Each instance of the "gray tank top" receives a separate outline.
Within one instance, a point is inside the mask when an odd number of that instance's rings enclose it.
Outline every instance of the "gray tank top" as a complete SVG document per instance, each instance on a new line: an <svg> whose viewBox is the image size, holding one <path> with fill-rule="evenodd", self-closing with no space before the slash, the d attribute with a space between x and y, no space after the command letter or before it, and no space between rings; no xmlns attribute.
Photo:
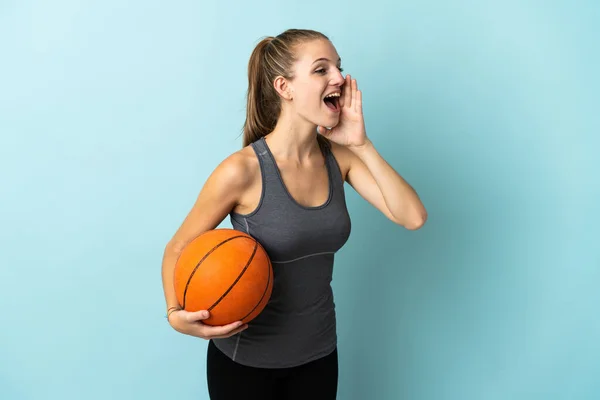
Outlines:
<svg viewBox="0 0 600 400"><path fill-rule="evenodd" d="M258 207L249 214L229 213L233 228L247 233L253 237L264 247L272 262L274 273L274 283L271 297L261 314L249 323L246 330L228 338L213 340L218 349L238 363L254 367L281 368L300 365L330 354L337 346L335 305L331 285L335 253L347 242L351 229L351 222L346 206L343 178L335 157L328 146L323 147L329 179L329 197L323 205L312 207L305 207L296 202L285 186L274 158L263 137L251 144L259 160L262 178L262 192Z"/></svg>

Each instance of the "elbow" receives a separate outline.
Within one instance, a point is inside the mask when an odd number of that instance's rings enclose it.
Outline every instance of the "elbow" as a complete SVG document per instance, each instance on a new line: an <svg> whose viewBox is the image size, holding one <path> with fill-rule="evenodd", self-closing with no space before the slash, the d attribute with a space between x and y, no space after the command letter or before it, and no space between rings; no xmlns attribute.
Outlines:
<svg viewBox="0 0 600 400"><path fill-rule="evenodd" d="M182 252L186 245L187 244L181 241L171 240L166 244L164 252L166 253L179 255Z"/></svg>
<svg viewBox="0 0 600 400"><path fill-rule="evenodd" d="M427 213L424 209L414 215L413 217L406 221L403 225L406 229L411 230L417 230L421 228L425 223L427 220Z"/></svg>

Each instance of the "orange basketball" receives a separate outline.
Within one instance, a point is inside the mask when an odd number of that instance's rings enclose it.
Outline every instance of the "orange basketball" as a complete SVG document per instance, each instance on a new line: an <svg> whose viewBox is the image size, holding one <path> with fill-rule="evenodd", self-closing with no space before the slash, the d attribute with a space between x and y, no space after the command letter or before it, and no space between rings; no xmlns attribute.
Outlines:
<svg viewBox="0 0 600 400"><path fill-rule="evenodd" d="M248 234L234 229L221 228L204 232L185 247L176 262L174 273L174 284L177 298L181 307L187 311L209 310L211 316L202 322L208 325L217 326L224 325L237 321L249 322L257 316L265 307L271 295L273 286L273 270L269 257L261 244Z"/></svg>

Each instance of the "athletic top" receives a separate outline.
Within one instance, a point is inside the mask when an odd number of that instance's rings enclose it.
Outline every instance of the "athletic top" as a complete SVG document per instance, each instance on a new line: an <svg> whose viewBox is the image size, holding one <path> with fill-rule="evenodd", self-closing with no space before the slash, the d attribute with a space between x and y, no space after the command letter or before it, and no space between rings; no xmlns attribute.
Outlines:
<svg viewBox="0 0 600 400"><path fill-rule="evenodd" d="M351 222L346 206L343 177L336 160L328 144L323 148L329 180L329 197L321 206L307 207L296 202L286 188L275 160L263 136L251 144L259 160L262 179L262 191L259 204L255 210L248 214L230 213L230 218L233 228L249 234L263 246L272 263L274 275L273 288L271 298L261 313L249 323L247 329L228 338L213 339L216 346L231 359L243 365L268 368L282 368L300 365L328 355L336 348L337 342L335 307L331 285L335 253L347 242L351 229Z"/></svg>

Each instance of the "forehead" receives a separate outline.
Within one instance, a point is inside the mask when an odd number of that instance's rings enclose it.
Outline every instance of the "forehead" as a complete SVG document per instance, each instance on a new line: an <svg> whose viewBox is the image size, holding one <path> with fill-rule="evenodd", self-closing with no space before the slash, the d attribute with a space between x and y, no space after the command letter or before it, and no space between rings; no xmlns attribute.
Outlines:
<svg viewBox="0 0 600 400"><path fill-rule="evenodd" d="M309 67L318 59L323 58L327 59L334 64L338 62L339 56L334 46L329 40L320 39L304 43L300 45L296 48L296 55L298 63L303 66Z"/></svg>

